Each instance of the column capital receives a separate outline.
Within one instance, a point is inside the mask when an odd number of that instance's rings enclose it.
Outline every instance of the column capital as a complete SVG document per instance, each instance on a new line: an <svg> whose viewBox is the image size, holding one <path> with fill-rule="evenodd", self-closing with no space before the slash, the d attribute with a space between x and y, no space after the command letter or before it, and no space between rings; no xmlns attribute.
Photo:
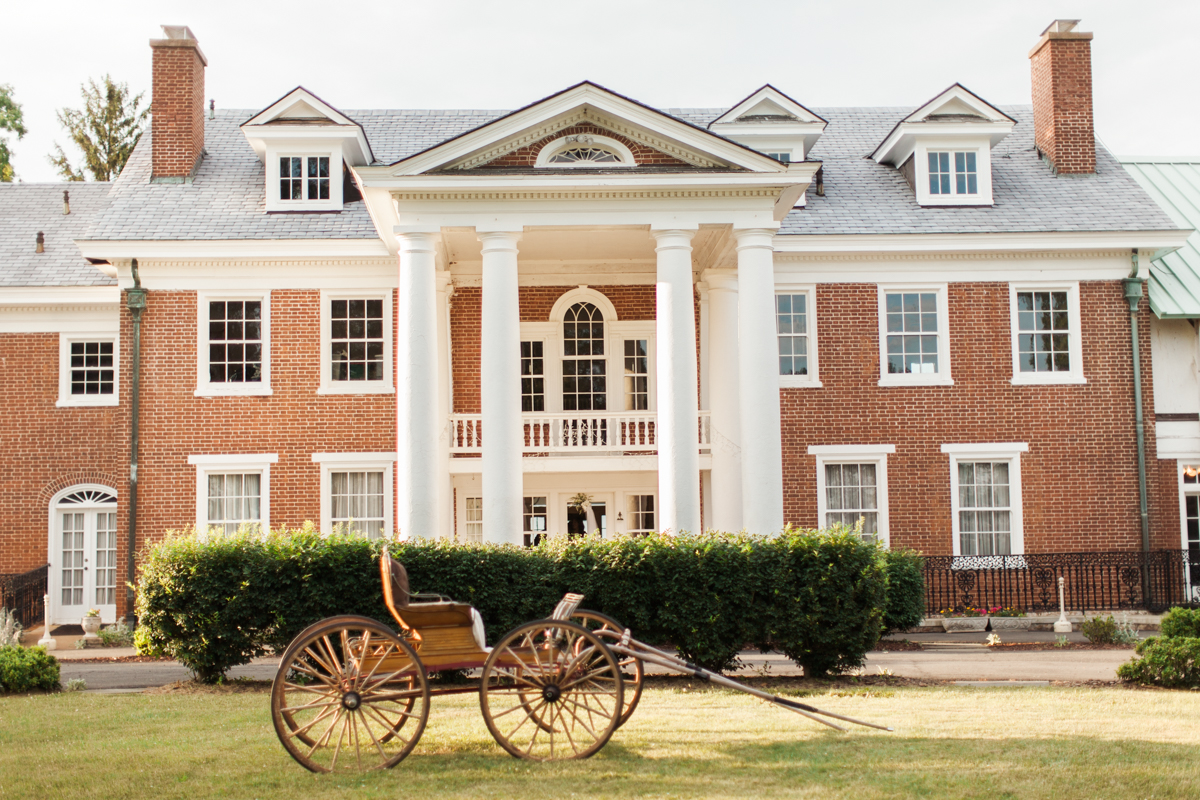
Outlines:
<svg viewBox="0 0 1200 800"><path fill-rule="evenodd" d="M517 243L522 239L522 233L518 231L500 231L494 230L490 231L476 229L477 238L482 244L481 253L498 252L517 252Z"/></svg>
<svg viewBox="0 0 1200 800"><path fill-rule="evenodd" d="M738 252L748 248L761 248L773 251L773 239L778 229L761 227L758 228L734 228L733 233L736 243L736 248Z"/></svg>
<svg viewBox="0 0 1200 800"><path fill-rule="evenodd" d="M706 269L701 274L701 279L706 282L710 291L719 291L723 290L737 292L738 288L737 271L730 269Z"/></svg>
<svg viewBox="0 0 1200 800"><path fill-rule="evenodd" d="M682 249L691 250L691 242L697 231L696 229L678 228L656 230L652 229L649 234L656 240L656 252L674 249Z"/></svg>
<svg viewBox="0 0 1200 800"><path fill-rule="evenodd" d="M438 239L440 235L440 228L425 226L394 226L393 231L397 238L400 250L404 252L435 252Z"/></svg>

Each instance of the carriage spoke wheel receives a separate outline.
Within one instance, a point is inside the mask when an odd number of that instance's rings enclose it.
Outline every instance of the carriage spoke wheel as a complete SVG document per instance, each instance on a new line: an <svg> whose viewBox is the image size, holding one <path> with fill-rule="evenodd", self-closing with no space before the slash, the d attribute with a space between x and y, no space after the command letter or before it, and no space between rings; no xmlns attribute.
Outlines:
<svg viewBox="0 0 1200 800"><path fill-rule="evenodd" d="M624 703L618 726L624 725L629 719L638 705L642 693L644 677L644 666L641 660L633 657L614 654L619 660L624 682ZM619 642L625 629L614 619L598 612L579 608L570 619L594 633L607 643Z"/></svg>
<svg viewBox="0 0 1200 800"><path fill-rule="evenodd" d="M285 652L272 686L271 701L273 723L281 743L296 761L313 772L358 771L393 767L410 753L422 735L428 716L430 694L423 666L412 647L379 622L361 617L334 617L309 627L294 639Z"/></svg>
<svg viewBox="0 0 1200 800"><path fill-rule="evenodd" d="M490 654L482 670L480 692L481 712L492 736L508 753L519 758L541 761L587 758L602 748L619 724L623 700L623 682L619 660L596 634L574 622L544 620L523 624L506 635Z"/></svg>

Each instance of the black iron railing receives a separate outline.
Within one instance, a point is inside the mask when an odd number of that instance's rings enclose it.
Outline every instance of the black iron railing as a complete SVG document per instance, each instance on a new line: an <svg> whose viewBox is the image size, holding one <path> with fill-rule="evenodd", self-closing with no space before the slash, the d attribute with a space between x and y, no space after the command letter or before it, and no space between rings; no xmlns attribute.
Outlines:
<svg viewBox="0 0 1200 800"><path fill-rule="evenodd" d="M25 629L43 624L45 611L44 598L47 591L49 566L45 565L25 573L18 574L0 575L0 606L11 610L18 621Z"/></svg>
<svg viewBox="0 0 1200 800"><path fill-rule="evenodd" d="M1200 601L1200 553L1183 550L1160 550L1148 552L1101 552L1034 554L1015 556L925 556L924 563L927 613L934 614L945 608L1010 606L1029 612L1053 612L1058 610L1058 577L1064 577L1065 608L1070 611L1124 609L1160 612L1174 605Z"/></svg>

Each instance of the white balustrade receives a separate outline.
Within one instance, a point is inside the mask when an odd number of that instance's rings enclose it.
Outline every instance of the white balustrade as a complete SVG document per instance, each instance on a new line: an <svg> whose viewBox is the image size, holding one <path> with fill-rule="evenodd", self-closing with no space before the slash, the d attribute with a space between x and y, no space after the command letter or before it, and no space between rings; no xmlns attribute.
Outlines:
<svg viewBox="0 0 1200 800"><path fill-rule="evenodd" d="M524 454L560 453L620 455L656 452L659 446L656 413L601 414L582 412L522 413ZM450 418L450 453L481 455L484 447L482 414L452 414ZM711 419L708 411L700 411L696 441L701 449L708 449L711 443Z"/></svg>

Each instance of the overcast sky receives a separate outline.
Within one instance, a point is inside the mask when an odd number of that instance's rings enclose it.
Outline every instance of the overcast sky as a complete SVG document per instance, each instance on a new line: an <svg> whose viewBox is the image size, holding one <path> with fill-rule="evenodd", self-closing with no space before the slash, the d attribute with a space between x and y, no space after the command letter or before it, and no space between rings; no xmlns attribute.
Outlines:
<svg viewBox="0 0 1200 800"><path fill-rule="evenodd" d="M66 143L54 115L57 108L80 106L79 84L107 73L149 96L151 60L148 39L161 37L160 24L190 24L209 61L205 88L220 108L261 109L300 83L339 108L516 108L586 78L655 107L729 107L767 81L809 107L883 105L913 108L957 80L993 104L1030 103L1029 50L1052 18L1082 18L1080 30L1092 31L1096 131L1116 154L1200 155L1200 108L1194 100L1200 81L1200 4L1194 0L1011 0L995 3L930 0L793 0L784 3L755 0L491 0L406 0L338 2L230 0L97 2L9 0L3 13L0 82L13 85L29 134L12 145L17 176L27 182L57 180L46 158L55 140Z"/></svg>

